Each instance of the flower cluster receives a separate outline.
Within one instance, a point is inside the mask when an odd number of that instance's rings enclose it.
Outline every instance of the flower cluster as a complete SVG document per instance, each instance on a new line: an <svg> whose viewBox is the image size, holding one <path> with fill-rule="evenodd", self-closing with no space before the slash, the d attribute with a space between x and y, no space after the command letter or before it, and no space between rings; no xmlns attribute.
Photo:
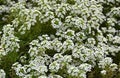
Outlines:
<svg viewBox="0 0 120 78"><path fill-rule="evenodd" d="M3 51L0 53L1 55L5 55L9 52L15 52L13 51L18 52L20 47L19 44L20 39L19 41L18 37L17 37L13 34L15 33L14 30L13 26L9 24L3 27L3 34L1 40L1 45L0 45Z"/></svg>
<svg viewBox="0 0 120 78"><path fill-rule="evenodd" d="M117 65L113 63L111 62L113 62L111 58L110 57L106 57L106 58L100 61L99 63L99 67L103 69L112 69L110 70L115 71L117 69Z"/></svg>
<svg viewBox="0 0 120 78"><path fill-rule="evenodd" d="M12 76L8 74L13 70L15 75L21 78L84 78L89 77L89 73L90 74L96 73L95 69L101 69L96 71L102 73L98 73L103 75L107 78L107 74L112 73L111 78L119 68L118 62L119 63L120 41L120 35L118 34L120 29L120 10L119 3L120 5L120 0L16 0L5 0L7 1L1 0L4 4L0 6L0 20L0 27L0 39L1 37L0 46L0 66L2 66L1 62L6 60L5 59L8 54L13 52L17 52L16 59L9 62L9 69L4 67L0 67L0 78L5 78L5 74L7 78ZM7 72L7 74L4 73Z"/></svg>

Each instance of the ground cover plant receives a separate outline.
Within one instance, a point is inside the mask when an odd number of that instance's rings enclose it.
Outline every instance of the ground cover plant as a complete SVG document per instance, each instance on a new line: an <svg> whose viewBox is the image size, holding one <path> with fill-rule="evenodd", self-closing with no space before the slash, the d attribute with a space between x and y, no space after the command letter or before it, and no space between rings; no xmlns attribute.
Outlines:
<svg viewBox="0 0 120 78"><path fill-rule="evenodd" d="M120 78L120 0L0 0L0 78Z"/></svg>

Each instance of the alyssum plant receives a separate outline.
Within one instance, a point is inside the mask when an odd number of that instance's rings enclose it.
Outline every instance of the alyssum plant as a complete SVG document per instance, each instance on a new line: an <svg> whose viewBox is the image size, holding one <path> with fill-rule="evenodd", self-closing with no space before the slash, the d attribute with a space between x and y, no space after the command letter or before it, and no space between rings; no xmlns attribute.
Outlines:
<svg viewBox="0 0 120 78"><path fill-rule="evenodd" d="M0 78L120 78L119 66L120 58L120 36L119 32L120 28L120 0L0 0L0 40L1 38L0 45Z"/></svg>

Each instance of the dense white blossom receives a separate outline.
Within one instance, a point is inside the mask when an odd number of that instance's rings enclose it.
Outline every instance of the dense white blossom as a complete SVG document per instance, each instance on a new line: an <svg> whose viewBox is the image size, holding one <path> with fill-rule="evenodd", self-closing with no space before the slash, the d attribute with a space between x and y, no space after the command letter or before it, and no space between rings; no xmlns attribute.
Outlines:
<svg viewBox="0 0 120 78"><path fill-rule="evenodd" d="M20 47L19 45L19 41L21 40L17 39L19 38L14 35L14 30L13 26L9 24L9 25L4 26L3 29L3 34L5 35L2 35L1 42L1 46L3 50L4 51L0 54L5 55L9 52L15 51L18 52Z"/></svg>
<svg viewBox="0 0 120 78"><path fill-rule="evenodd" d="M117 68L117 64L113 63L112 64L113 60L109 57L107 57L105 58L99 62L99 67L103 69L106 69L107 71L108 68L112 70L113 71L115 71Z"/></svg>
<svg viewBox="0 0 120 78"><path fill-rule="evenodd" d="M0 66L2 63L3 57L9 55L7 54L17 52L18 55L16 56L17 60L13 61L10 68L14 70L16 75L21 78L33 78L31 77L40 78L87 78L88 73L91 73L95 67L100 69L99 71L103 76L110 72L114 73L118 68L118 64L114 63L114 59L111 57L115 57L117 52L118 54L120 50L120 37L119 33L120 19L119 21L120 15L120 10L119 3L120 5L120 0L20 0L16 1L12 0L0 0L0 2L5 3L2 5L0 5L0 19L0 45ZM0 78L5 78L6 73L1 66L0 73ZM1 24L4 24L3 27ZM15 57L10 57L13 58Z"/></svg>

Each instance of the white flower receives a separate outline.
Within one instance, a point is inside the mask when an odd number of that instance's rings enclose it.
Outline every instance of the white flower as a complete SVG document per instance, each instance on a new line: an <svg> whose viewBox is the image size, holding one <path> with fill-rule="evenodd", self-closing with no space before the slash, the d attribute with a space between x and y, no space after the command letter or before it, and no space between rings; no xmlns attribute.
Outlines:
<svg viewBox="0 0 120 78"><path fill-rule="evenodd" d="M47 78L49 77L42 75L44 76L40 76L37 78Z"/></svg>
<svg viewBox="0 0 120 78"><path fill-rule="evenodd" d="M102 70L101 73L101 74L106 75L106 70Z"/></svg>
<svg viewBox="0 0 120 78"><path fill-rule="evenodd" d="M71 30L68 29L65 33L65 38L70 39L74 39L75 33L75 31Z"/></svg>
<svg viewBox="0 0 120 78"><path fill-rule="evenodd" d="M85 70L87 73L87 71L91 71L92 67L92 66L86 63L84 63L80 65L79 68Z"/></svg>
<svg viewBox="0 0 120 78"><path fill-rule="evenodd" d="M55 28L59 28L62 24L62 23L58 18L54 18L51 22L51 23L54 29Z"/></svg>
<svg viewBox="0 0 120 78"><path fill-rule="evenodd" d="M59 53L56 53L53 57L54 60L59 60L57 59L63 58L63 55Z"/></svg>
<svg viewBox="0 0 120 78"><path fill-rule="evenodd" d="M54 75L50 74L48 78L64 78L62 76L58 75Z"/></svg>
<svg viewBox="0 0 120 78"><path fill-rule="evenodd" d="M0 78L6 78L6 74L4 70L2 69L0 69Z"/></svg>
<svg viewBox="0 0 120 78"><path fill-rule="evenodd" d="M68 66L68 71L67 71L70 75L74 76L78 76L79 73L79 69L76 67L72 66Z"/></svg>
<svg viewBox="0 0 120 78"><path fill-rule="evenodd" d="M92 45L94 45L96 42L94 38L88 38L88 43Z"/></svg>
<svg viewBox="0 0 120 78"><path fill-rule="evenodd" d="M71 62L72 60L72 56L70 55L66 55L63 57L63 61L66 62Z"/></svg>
<svg viewBox="0 0 120 78"><path fill-rule="evenodd" d="M117 68L118 70L118 68L117 64L114 63L110 65L110 68L112 71L116 71Z"/></svg>
<svg viewBox="0 0 120 78"><path fill-rule="evenodd" d="M49 65L49 69L53 72L57 72L60 68L60 64L55 61L53 62Z"/></svg>
<svg viewBox="0 0 120 78"><path fill-rule="evenodd" d="M38 68L34 68L37 69L38 72L43 74L48 71L47 66L43 65L40 66L36 67Z"/></svg>
<svg viewBox="0 0 120 78"><path fill-rule="evenodd" d="M108 68L113 71L115 71L117 69L117 65L115 63L111 63L114 61L109 57L107 57L103 59L98 63L100 64L98 64L100 68L104 69Z"/></svg>

